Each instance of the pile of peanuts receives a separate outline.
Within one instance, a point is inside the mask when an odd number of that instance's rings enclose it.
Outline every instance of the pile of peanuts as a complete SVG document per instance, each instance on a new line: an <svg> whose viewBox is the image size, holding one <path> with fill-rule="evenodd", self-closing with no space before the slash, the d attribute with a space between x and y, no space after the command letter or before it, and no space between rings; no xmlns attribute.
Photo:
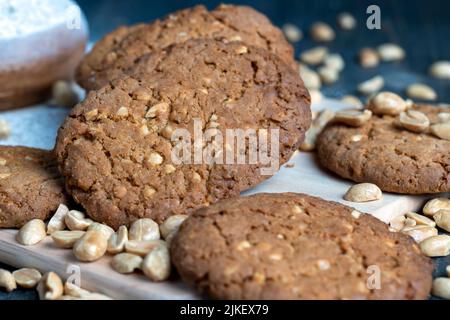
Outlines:
<svg viewBox="0 0 450 320"><path fill-rule="evenodd" d="M369 100L366 108L359 102L353 102L355 109L346 109L335 112L329 109L325 109L319 112L313 113L313 122L306 134L305 140L299 150L306 151L315 151L317 138L328 123L339 123L354 127L358 127L362 126L370 120L373 114L381 116L387 115L397 117L396 121L396 125L405 130L415 133L430 133L436 137L443 140L450 140L450 112L440 112L437 117L437 122L431 123L427 115L419 111L411 109L413 101L404 99L395 93L385 91L374 95ZM358 141L359 136L355 136L353 141ZM350 96L345 99L351 100Z"/></svg>
<svg viewBox="0 0 450 320"><path fill-rule="evenodd" d="M57 274L53 272L49 272L43 275L38 270L30 268L24 268L11 272L0 268L0 287L5 288L7 292L12 292L19 286L28 289L36 289L40 300L111 300L111 298L103 294L90 292L79 287L79 286L68 281L63 284L63 282Z"/></svg>
<svg viewBox="0 0 450 320"><path fill-rule="evenodd" d="M427 202L423 208L423 215L413 212L409 212L392 220L390 224L391 231L397 232L401 232L410 236L417 242L422 252L429 257L442 257L450 255L450 236L445 234L438 234L438 230L436 226L445 231L450 232L450 199L444 198L436 198ZM447 277L439 277L434 279L432 291L433 295L447 299L450 299L450 265L446 267Z"/></svg>
<svg viewBox="0 0 450 320"><path fill-rule="evenodd" d="M123 274L128 274L140 271L152 281L166 281L171 275L171 262L169 250L170 243L180 226L187 217L186 215L174 215L165 220L163 224L159 225L151 219L147 218L139 219L132 223L129 229L125 226L120 226L116 232L107 225L98 223L91 220L82 212L75 210L70 210L65 204L60 204L56 212L46 225L44 221L37 219L31 220L22 227L17 234L16 239L21 245L30 246L38 244L48 236L50 236L55 246L62 249L72 250L74 256L81 262L92 262L100 259L107 254L112 255L111 265L114 270ZM33 270L33 278L37 278L38 270ZM12 288L12 285L4 284L8 288Z"/></svg>
<svg viewBox="0 0 450 320"><path fill-rule="evenodd" d="M436 198L427 202L423 208L423 215L413 212L409 212L392 220L390 224L391 231L399 231L411 236L419 245L423 253L430 257L440 257L450 255L450 236L446 235L438 235L438 230L436 226L445 231L450 232L450 199L444 198Z"/></svg>

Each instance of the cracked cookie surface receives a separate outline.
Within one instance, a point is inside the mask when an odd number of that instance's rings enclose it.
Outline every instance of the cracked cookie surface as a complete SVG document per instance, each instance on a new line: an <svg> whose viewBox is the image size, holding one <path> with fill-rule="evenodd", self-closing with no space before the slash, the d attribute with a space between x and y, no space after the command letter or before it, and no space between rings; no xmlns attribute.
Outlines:
<svg viewBox="0 0 450 320"><path fill-rule="evenodd" d="M286 193L282 194L262 194L223 200L207 208L202 208L189 217L181 226L171 245L171 257L183 280L215 299L426 299L431 287L433 266L431 260L420 253L419 248L411 238L400 233L392 233L384 223L369 215L360 213L349 207L302 194ZM378 283L370 281L370 286L377 289L368 289L369 276L373 274L368 272L370 266L376 266L381 273Z"/></svg>
<svg viewBox="0 0 450 320"><path fill-rule="evenodd" d="M198 121L203 131L210 128L211 139L221 133L223 143L215 139L224 156L229 147L236 154L236 147L226 146L226 129L256 130L266 129L268 142L272 142L271 134L279 129L279 165L285 163L298 148L311 121L310 98L298 74L276 56L262 49L235 42L227 44L214 40L190 40L144 57L133 75L118 79L98 91L90 93L85 101L74 108L59 131L56 147L57 158L68 189L76 201L82 204L92 218L116 228L143 217L150 217L160 223L173 214L188 214L198 208L228 197L234 196L268 178L259 169L270 166L258 160L256 164L249 164L249 153L248 144L240 151L247 156L245 164L225 163L176 164L171 155L177 141L172 141L172 134L184 128L190 135L190 142L194 142L194 121ZM213 141L206 139L203 148L213 145Z"/></svg>
<svg viewBox="0 0 450 320"><path fill-rule="evenodd" d="M77 71L77 81L83 87L90 90L98 89L112 80L120 76L130 68L134 66L135 62L142 56L175 43L183 42L190 39L205 38L212 38L224 41L242 41L248 44L266 49L278 55L287 63L297 70L297 65L293 57L293 48L285 39L281 31L272 25L268 19L262 14L249 7L244 6L222 5L210 12L203 6L198 6L173 13L162 20L157 20L150 24L144 24L128 27L121 27L109 34L97 43L89 54L84 58Z"/></svg>
<svg viewBox="0 0 450 320"><path fill-rule="evenodd" d="M388 116L381 117L374 115L367 123L360 127L354 128L343 125L333 124L324 129L317 142L318 158L322 165L344 178L359 182L375 183L384 191L407 194L420 194L450 192L450 141L440 139L429 133L415 133L399 127L396 123L396 117ZM413 109L425 113L433 124L437 121L437 115L441 112L449 112L449 108L443 108L427 105L414 105Z"/></svg>
<svg viewBox="0 0 450 320"><path fill-rule="evenodd" d="M67 198L64 191L64 182L58 171L56 160L52 152L33 148L0 146L0 228L20 228L27 222L33 219L40 219L44 220L54 213L61 203L67 203Z"/></svg>

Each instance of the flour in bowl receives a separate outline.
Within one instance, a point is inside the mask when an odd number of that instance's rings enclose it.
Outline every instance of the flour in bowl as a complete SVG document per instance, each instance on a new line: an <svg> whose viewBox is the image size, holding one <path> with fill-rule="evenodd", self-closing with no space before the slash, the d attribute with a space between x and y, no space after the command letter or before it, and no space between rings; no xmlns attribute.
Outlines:
<svg viewBox="0 0 450 320"><path fill-rule="evenodd" d="M23 36L51 28L55 26L67 23L70 24L72 19L76 19L80 14L79 8L72 0L0 0L0 38L11 38Z"/></svg>

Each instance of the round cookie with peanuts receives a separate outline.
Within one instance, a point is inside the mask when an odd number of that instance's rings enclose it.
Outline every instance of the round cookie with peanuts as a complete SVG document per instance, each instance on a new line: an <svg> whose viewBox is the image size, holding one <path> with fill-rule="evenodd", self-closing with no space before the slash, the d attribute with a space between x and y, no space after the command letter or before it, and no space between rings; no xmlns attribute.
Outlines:
<svg viewBox="0 0 450 320"><path fill-rule="evenodd" d="M272 25L268 18L248 6L221 5L210 12L203 6L197 6L173 13L161 20L157 20L149 24L141 24L129 27L121 27L106 36L96 44L90 53L84 58L77 71L77 81L84 88L90 90L98 89L112 80L126 73L141 56L176 43L181 43L189 39L210 38L217 39L225 42L242 41L248 44L266 49L277 55L293 68L297 70L297 64L294 59L292 46L288 43L279 29Z"/></svg>
<svg viewBox="0 0 450 320"><path fill-rule="evenodd" d="M417 244L410 237L403 234L390 232L387 225L373 217L340 204L301 194L287 193L283 194L261 194L224 200L196 212L184 221L171 244L171 255L173 263L184 281L196 287L199 291L217 299L249 300L274 299L310 299L314 300L357 299L426 299L431 288L433 265L430 259L422 255Z"/></svg>
<svg viewBox="0 0 450 320"><path fill-rule="evenodd" d="M368 120L356 127L337 122L331 124L323 130L317 142L318 159L323 166L344 178L359 182L374 183L384 191L405 194L422 194L450 192L450 123L446 120L445 116L450 114L450 108L427 105L420 105L414 104L405 110L405 106L396 109L391 107L383 109L373 103L369 107L374 113ZM388 98L391 106L397 105L392 96ZM446 129L449 134L446 139Z"/></svg>
<svg viewBox="0 0 450 320"><path fill-rule="evenodd" d="M86 100L73 109L59 131L56 147L56 152L62 174L66 179L67 188L77 202L81 203L92 218L116 228L143 217L149 217L160 223L171 215L186 214L224 198L234 196L268 178L297 150L311 121L310 98L297 72L293 70L277 56L263 49L236 42L226 44L218 40L197 39L174 45L145 57L136 65L132 74L116 80L99 90L89 94Z"/></svg>
<svg viewBox="0 0 450 320"><path fill-rule="evenodd" d="M35 219L45 220L52 214L53 214L61 203L67 203L68 199L64 190L64 182L58 171L56 160L52 152L44 150L24 147L18 147L0 146L0 228L20 228L29 221Z"/></svg>

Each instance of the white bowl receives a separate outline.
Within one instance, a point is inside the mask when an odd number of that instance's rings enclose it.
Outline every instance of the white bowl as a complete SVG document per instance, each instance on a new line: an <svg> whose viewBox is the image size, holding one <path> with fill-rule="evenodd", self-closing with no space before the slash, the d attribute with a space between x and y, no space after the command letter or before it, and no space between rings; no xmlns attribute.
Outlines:
<svg viewBox="0 0 450 320"><path fill-rule="evenodd" d="M6 109L24 106L45 100L49 97L52 84L58 79L69 79L73 77L74 70L83 56L88 36L88 26L86 20L79 7L71 0L5 0L0 3L0 49L0 109Z"/></svg>

